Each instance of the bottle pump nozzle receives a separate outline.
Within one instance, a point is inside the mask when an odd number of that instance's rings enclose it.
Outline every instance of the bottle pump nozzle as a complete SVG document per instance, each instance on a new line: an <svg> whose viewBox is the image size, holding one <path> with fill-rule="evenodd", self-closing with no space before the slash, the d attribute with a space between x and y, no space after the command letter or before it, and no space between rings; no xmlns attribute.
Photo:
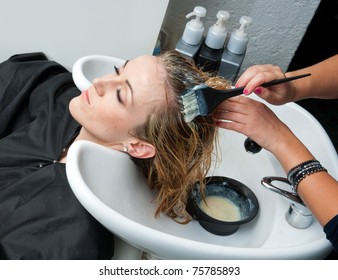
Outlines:
<svg viewBox="0 0 338 280"><path fill-rule="evenodd" d="M192 12L187 15L186 14L186 18L188 18L195 15L196 16L195 21L193 18L192 22L195 23L195 22L199 24L203 24L202 23L200 20L200 18L205 16L206 14L206 10L205 8L200 6L196 6L193 11L194 12Z"/></svg>
<svg viewBox="0 0 338 280"><path fill-rule="evenodd" d="M229 19L230 15L227 11L221 10L219 11L218 12L216 16L218 20L217 21L214 26L214 27L218 29L223 29L221 30L225 29L225 24Z"/></svg>
<svg viewBox="0 0 338 280"><path fill-rule="evenodd" d="M252 23L252 19L248 16L242 16L239 21L241 25L240 28L233 32L230 37L227 45L227 49L231 52L235 54L244 54L246 51L248 40L248 35L246 31L246 28Z"/></svg>
<svg viewBox="0 0 338 280"><path fill-rule="evenodd" d="M227 11L221 10L217 13L217 15L216 16L218 20L217 21L214 25L210 27L205 42L205 44L209 47L213 49L219 49L223 48L227 34L227 31L225 27L225 23L229 20L230 16L230 15Z"/></svg>
<svg viewBox="0 0 338 280"><path fill-rule="evenodd" d="M205 8L200 6L196 6L193 11L187 15L186 14L186 18L188 18L192 16L196 16L196 18L189 21L186 25L182 38L184 42L190 45L196 45L200 43L203 35L204 30L204 26L202 21L200 19L206 15L206 10Z"/></svg>
<svg viewBox="0 0 338 280"><path fill-rule="evenodd" d="M250 17L246 16L242 16L239 21L241 25L239 29L236 32L238 37L239 36L247 37L246 27L247 28L250 24L251 26L252 20Z"/></svg>

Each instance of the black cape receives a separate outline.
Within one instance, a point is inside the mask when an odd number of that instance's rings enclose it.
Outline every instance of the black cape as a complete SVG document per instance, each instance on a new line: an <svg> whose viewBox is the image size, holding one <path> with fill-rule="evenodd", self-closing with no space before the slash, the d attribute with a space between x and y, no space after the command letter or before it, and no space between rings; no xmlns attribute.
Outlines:
<svg viewBox="0 0 338 280"><path fill-rule="evenodd" d="M43 53L26 54L16 55L0 64L0 259L110 259L113 255L114 244L113 235L100 224L86 211L73 194L66 177L65 164L56 162L64 150L78 133L79 126L71 116L68 110L69 101L80 92L72 81L71 73L56 62L48 61Z"/></svg>

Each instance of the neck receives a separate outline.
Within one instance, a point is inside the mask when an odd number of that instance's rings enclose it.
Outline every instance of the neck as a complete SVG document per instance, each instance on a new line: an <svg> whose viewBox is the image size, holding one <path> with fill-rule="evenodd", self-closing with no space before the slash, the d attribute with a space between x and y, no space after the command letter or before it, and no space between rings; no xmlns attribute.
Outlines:
<svg viewBox="0 0 338 280"><path fill-rule="evenodd" d="M90 133L83 127L82 126L78 135L74 140L73 143L76 141L82 140L86 140L103 146L108 148L116 150L123 151L123 144L121 143L110 143L103 141L100 140L96 137Z"/></svg>
<svg viewBox="0 0 338 280"><path fill-rule="evenodd" d="M91 134L83 127L82 126L78 135L74 140L73 142L81 140L85 140L93 142L104 146L108 146L107 144L101 141L97 141L99 140Z"/></svg>
<svg viewBox="0 0 338 280"><path fill-rule="evenodd" d="M87 138L86 133L82 126L79 133L79 134L75 137L71 143L65 148L60 157L59 160L60 163L66 163L67 159L67 155L69 147L75 142L81 140L86 140L90 141L95 142L90 139L92 137L88 137Z"/></svg>

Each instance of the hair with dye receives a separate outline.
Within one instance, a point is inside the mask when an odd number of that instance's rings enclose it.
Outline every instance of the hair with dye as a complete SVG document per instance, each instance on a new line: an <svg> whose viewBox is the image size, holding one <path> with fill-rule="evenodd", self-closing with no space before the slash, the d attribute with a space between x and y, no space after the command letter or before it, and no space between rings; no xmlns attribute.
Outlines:
<svg viewBox="0 0 338 280"><path fill-rule="evenodd" d="M132 132L135 137L150 143L155 147L156 153L154 157L149 159L132 158L136 164L147 178L150 188L158 191L156 217L162 213L181 223L187 223L192 219L186 211L186 203L193 186L197 182L204 186L203 180L210 168L217 136L217 128L212 116L197 117L191 122L185 122L181 109L179 98L184 91L198 84L205 84L211 87L219 89L230 88L229 84L224 78L214 77L198 68L193 62L185 58L176 51L162 52L158 57L158 61L165 71L167 102L164 106L149 114L145 124L137 128Z"/></svg>

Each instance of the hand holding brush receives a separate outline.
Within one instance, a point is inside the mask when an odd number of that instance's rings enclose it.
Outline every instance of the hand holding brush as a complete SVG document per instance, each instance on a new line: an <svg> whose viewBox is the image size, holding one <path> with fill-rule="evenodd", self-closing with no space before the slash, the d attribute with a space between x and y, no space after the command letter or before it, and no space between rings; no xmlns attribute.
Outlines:
<svg viewBox="0 0 338 280"><path fill-rule="evenodd" d="M210 115L217 107L220 103L229 98L243 94L244 87L240 87L226 90L219 90L211 88L204 84L200 84L188 90L181 95L180 100L182 107L182 112L184 115L185 121L188 122L192 121L195 117L199 116L203 116ZM278 79L265 83L260 86L267 87L279 84L306 77L312 74L306 74Z"/></svg>

